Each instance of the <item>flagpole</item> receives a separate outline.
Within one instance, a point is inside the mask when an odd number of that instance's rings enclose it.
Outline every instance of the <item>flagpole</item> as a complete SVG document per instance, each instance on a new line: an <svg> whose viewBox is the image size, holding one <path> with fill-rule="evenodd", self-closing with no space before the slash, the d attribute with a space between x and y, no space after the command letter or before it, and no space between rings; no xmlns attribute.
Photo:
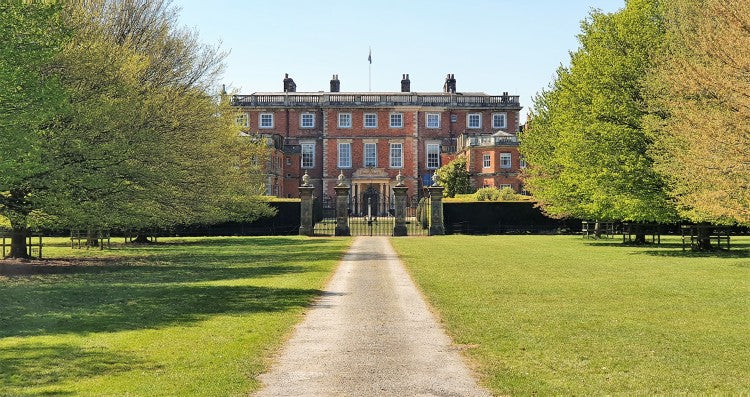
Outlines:
<svg viewBox="0 0 750 397"><path fill-rule="evenodd" d="M368 47L368 92L371 92L371 66L372 62L371 57L371 47Z"/></svg>

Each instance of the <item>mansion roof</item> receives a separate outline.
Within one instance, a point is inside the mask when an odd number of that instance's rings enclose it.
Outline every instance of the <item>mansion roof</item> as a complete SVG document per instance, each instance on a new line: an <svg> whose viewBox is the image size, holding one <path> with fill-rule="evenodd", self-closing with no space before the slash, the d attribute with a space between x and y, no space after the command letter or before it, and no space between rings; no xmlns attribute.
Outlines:
<svg viewBox="0 0 750 397"><path fill-rule="evenodd" d="M265 93L258 92L248 95L232 95L232 102L233 106L252 107L297 107L301 108L320 107L392 107L396 106L439 107L468 108L483 108L521 110L519 95L509 95L505 93L501 95L489 95L483 92L467 93L428 92L421 93L411 92L288 92Z"/></svg>

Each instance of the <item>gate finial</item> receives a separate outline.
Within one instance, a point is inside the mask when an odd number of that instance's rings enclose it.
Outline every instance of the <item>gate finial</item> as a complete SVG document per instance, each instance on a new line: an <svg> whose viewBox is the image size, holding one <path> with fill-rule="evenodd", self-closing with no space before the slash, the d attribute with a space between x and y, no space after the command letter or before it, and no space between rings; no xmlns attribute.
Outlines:
<svg viewBox="0 0 750 397"><path fill-rule="evenodd" d="M311 181L306 169L304 176L303 174L302 178L302 182L303 182L302 186L307 187L311 186L310 185L309 182Z"/></svg>
<svg viewBox="0 0 750 397"><path fill-rule="evenodd" d="M439 178L436 172L432 174L432 186L440 186L439 182Z"/></svg>
<svg viewBox="0 0 750 397"><path fill-rule="evenodd" d="M396 186L402 187L400 186L405 186L404 179L403 175L402 174L400 169L399 172L397 176L396 177L396 182L397 182Z"/></svg>
<svg viewBox="0 0 750 397"><path fill-rule="evenodd" d="M336 186L346 186L345 179L345 177L343 173L343 170L341 170L339 175L337 179L338 179L338 185Z"/></svg>

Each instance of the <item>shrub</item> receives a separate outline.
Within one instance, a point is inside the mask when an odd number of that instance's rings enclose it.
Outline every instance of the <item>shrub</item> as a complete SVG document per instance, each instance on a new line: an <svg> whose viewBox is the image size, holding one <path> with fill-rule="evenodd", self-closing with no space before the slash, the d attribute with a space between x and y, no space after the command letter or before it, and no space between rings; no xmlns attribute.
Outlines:
<svg viewBox="0 0 750 397"><path fill-rule="evenodd" d="M477 201L515 201L519 199L519 198L515 191L511 188L506 187L502 189L499 189L495 187L486 187L478 190L474 195Z"/></svg>

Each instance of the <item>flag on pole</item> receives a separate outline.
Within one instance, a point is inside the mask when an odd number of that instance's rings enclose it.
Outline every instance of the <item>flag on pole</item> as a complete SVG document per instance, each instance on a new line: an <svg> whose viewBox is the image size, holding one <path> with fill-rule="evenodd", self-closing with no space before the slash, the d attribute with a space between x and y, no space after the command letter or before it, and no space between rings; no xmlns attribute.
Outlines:
<svg viewBox="0 0 750 397"><path fill-rule="evenodd" d="M370 64L372 63L371 52L371 48L369 48L368 59L368 60Z"/></svg>

